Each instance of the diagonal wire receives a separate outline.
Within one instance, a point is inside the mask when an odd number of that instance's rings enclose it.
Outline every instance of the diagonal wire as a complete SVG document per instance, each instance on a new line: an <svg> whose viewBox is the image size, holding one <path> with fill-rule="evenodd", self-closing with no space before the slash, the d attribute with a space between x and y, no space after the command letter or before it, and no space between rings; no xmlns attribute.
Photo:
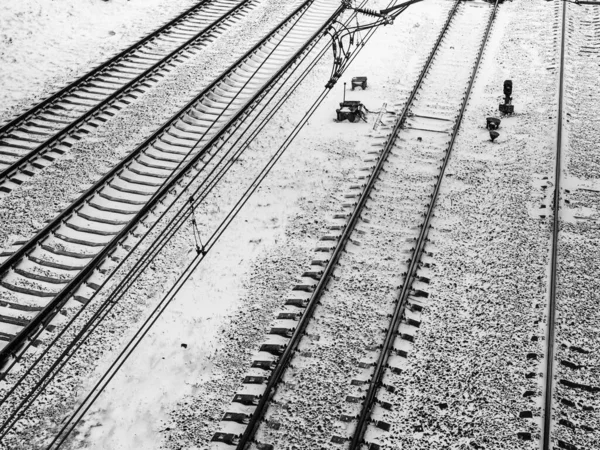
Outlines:
<svg viewBox="0 0 600 450"><path fill-rule="evenodd" d="M49 373L57 367L58 363L63 359L70 349L71 348L67 348L62 354L59 358L42 378L42 379L30 392L21 403L17 409L17 411L20 411L20 414L15 413L4 423L2 427L5 431L1 438L9 431L5 429L9 424L10 421L13 421L13 424L21 417L24 410L22 409L24 404L34 395L36 390L38 390L43 382L49 377ZM56 336L51 345L54 345L57 341L64 333L67 329L80 315L83 311L83 309L80 309L77 314L73 317L67 326ZM116 301L105 301L105 305L103 305L99 308L102 308L107 304L110 304L109 309L104 316L105 317L108 313L115 305ZM90 320L88 324L98 317L102 313L102 309L99 309ZM45 354L49 351L50 347L48 347L38 358L35 362L34 365L38 363ZM81 338L84 332L88 330L84 329L75 337L74 342ZM19 381L19 383L23 381L26 376L30 373L34 366L32 366L23 376ZM211 188L215 186L216 182L222 178L224 171L222 170L220 175L218 179L213 180L213 184ZM251 138L247 139L245 145L244 150L249 145L248 141L252 139L256 136L257 132L256 131ZM228 167L230 167L238 156L236 156L231 159ZM304 79L310 69L307 69L301 78ZM141 243L141 239L134 248L131 252L132 254L140 243ZM278 105L278 109L282 105L285 100L284 98ZM9 395L14 391L13 387L13 391L9 392L9 394L3 399L3 403ZM316 61L312 61L311 68L316 64ZM35 396L32 401L40 394L39 390ZM286 98L291 95L292 91L290 91L286 96ZM286 81L290 79L293 73L287 77ZM103 284L101 288L108 282L108 278ZM283 83L278 90L278 93L283 86ZM242 136L243 138L243 133L238 139L238 143ZM98 324L97 322L92 330L93 331ZM264 111L267 105L265 105L261 112ZM275 114L272 112L269 117L271 117ZM167 243L165 242L161 247L161 249ZM115 273L121 265L114 270ZM264 126L264 121L263 124L260 128L261 130ZM152 230L150 230L145 234L147 235ZM156 256L157 251L152 257ZM323 52L322 50L320 57L322 56ZM25 411L31 404L25 408ZM197 175L193 178L197 178L198 173ZM256 121L256 117L253 121ZM204 199L206 196L204 194ZM124 284L122 282L121 286ZM79 348L81 344L77 347ZM46 383L46 387L47 385L49 383ZM18 415L20 417L15 417ZM293 88L295 89L297 86ZM154 224L153 226L152 228L154 228ZM71 355L70 354L69 359ZM212 161L212 156L211 159Z"/></svg>

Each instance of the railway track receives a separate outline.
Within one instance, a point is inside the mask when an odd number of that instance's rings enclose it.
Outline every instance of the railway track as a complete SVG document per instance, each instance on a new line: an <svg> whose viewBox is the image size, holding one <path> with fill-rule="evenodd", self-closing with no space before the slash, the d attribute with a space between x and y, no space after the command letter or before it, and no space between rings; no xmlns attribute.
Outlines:
<svg viewBox="0 0 600 450"><path fill-rule="evenodd" d="M589 121L590 115L597 110L598 87L596 82L598 67L593 62L600 54L600 3L582 2L578 5L562 2L560 16L560 63L558 86L558 106L552 228L552 245L548 296L546 351L544 366L542 450L558 449L577 450L598 447L598 394L600 390L600 378L593 348L600 337L595 326L598 319L594 286L583 285L581 276L597 265L597 232L590 226L588 217L575 215L575 223L569 217L572 203L597 211L597 202L589 196L598 190L593 179L589 179L596 165L592 142L594 136L600 129L596 120ZM579 177L580 182L573 187L572 176Z"/></svg>
<svg viewBox="0 0 600 450"><path fill-rule="evenodd" d="M395 392L400 388L393 379L402 367L421 322L420 314L427 301L427 287L432 254L426 247L431 218L442 180L498 6L482 2L454 3L448 18L421 71L403 109L381 149L375 150L347 195L342 212L334 217L330 235L323 237L311 266L292 290L265 341L253 358L252 366L212 439L213 448L262 449L294 447L316 448L338 444L354 449L365 448L394 448L393 436L388 433L394 420L388 411L401 400ZM404 211L395 219L389 205L400 205ZM404 242L391 250L385 242ZM451 69L454 76L451 81L446 75ZM357 348L364 349L358 357Z"/></svg>
<svg viewBox="0 0 600 450"><path fill-rule="evenodd" d="M194 209L220 179L210 175L203 181L200 176L201 171L189 168L198 161L192 161L183 180L179 181L187 185L178 190L177 197L166 209L159 206L161 216L135 244L128 255L120 261L101 287L92 294L92 299L86 307L73 309L73 302L66 306L68 322L61 324L60 329L48 336L37 352L28 352L27 358L11 359L5 370L9 370L19 362L19 370L10 374L8 388L3 390L0 402L4 407L0 429L0 438L12 442L17 437L14 432L18 422L41 394L43 399L48 390L52 391L50 384L57 374L61 374L71 357L77 353L82 345L119 302L141 273L181 227L186 225L190 215L195 215ZM255 93L253 100L259 103L258 112L250 115L250 126L245 130L238 126L237 131L231 138L234 142L242 142L241 152L292 93L328 49L330 45L319 45L327 28L345 9L336 4L335 12L328 17L310 39L301 46L293 57L273 75L269 84L275 87L272 99L267 95L267 102L258 102L266 96L264 92ZM203 259L223 231L223 226L236 215L230 212L205 243L205 247L199 248L197 258ZM66 421L64 427L75 426L82 409L104 389L96 390L106 380L104 375L73 415L74 421ZM39 327L31 333L26 345L18 349L23 355L43 330ZM63 429L52 444L60 445L70 432ZM209 172L228 172L229 165L220 168L218 162ZM311 49L316 46L320 49L316 58L311 59ZM227 144L229 137L218 141L237 149L237 143ZM214 159L227 160L229 150ZM241 116L247 113L241 111L231 121L237 123ZM144 328L156 312L155 310L144 323ZM266 110L270 110L266 118L260 115ZM234 207L240 209L243 204L238 201ZM254 121L258 119L258 128L253 128ZM252 130L251 136L245 137L247 130ZM231 156L230 161L235 161L238 156ZM303 74L296 80L298 70ZM44 401L33 410L43 407ZM86 362L78 361L75 365L83 363L86 368ZM304 61L310 61L309 66L304 65ZM272 102L278 103L274 108ZM285 94L281 98L278 93ZM293 85L289 86L290 79Z"/></svg>
<svg viewBox="0 0 600 450"><path fill-rule="evenodd" d="M27 111L0 127L0 194L9 192L46 167L69 150L75 142L107 120L157 82L182 61L194 55L256 5L256 0L203 0L154 32L73 82Z"/></svg>
<svg viewBox="0 0 600 450"><path fill-rule="evenodd" d="M166 204L174 199L180 187L181 179L204 170L208 159L219 151L221 139L239 130L244 119L276 83L282 72L293 64L317 32L339 8L338 2L331 0L306 0L293 13L172 119L51 222L33 238L8 257L0 266L0 330L4 345L0 353L3 363L19 356L27 339L46 326L70 298L84 305L110 274L116 262L131 249L136 237L154 221Z"/></svg>

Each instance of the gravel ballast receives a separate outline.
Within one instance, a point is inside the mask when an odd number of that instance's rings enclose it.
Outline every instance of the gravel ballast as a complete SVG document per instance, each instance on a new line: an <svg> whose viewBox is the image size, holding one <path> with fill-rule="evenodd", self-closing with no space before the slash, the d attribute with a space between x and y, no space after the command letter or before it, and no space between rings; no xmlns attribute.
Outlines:
<svg viewBox="0 0 600 450"><path fill-rule="evenodd" d="M385 379L399 389L385 398L395 406L386 416L393 426L377 438L384 449L535 449L541 436L548 269L550 259L561 1L547 2L505 1L500 7L440 192L427 246L430 284L418 286L429 293L418 334L400 373ZM384 101L388 112L399 109L435 35L451 2L432 0L411 6L392 26L381 29L338 84L254 196L80 424L67 448L209 449L211 436L220 429L220 422L291 287L308 268L321 236L332 233L327 229L364 160L389 129L393 114L373 132L373 124ZM374 193L369 224L362 224L337 272L302 348L304 353L276 397L279 403L267 416L282 428L262 428L258 439L281 448L333 448L332 435L351 435L352 429L337 421L340 413L355 413L344 400L357 392L350 380L362 377L356 363L375 356L366 350L377 342L406 259L404 240L418 220L412 190L403 185L432 162L421 153L400 169ZM573 59L567 70L570 85L566 110L566 151L561 209L555 391L555 438L581 448L596 448L599 426L597 393L585 389L600 386L594 348L599 339L597 326L600 183L597 107L597 42L590 39L600 18L594 7L585 7L572 19ZM20 237L29 237L79 192L117 162L296 6L280 0L265 0L244 19L96 132L77 143L68 155L0 201L0 249ZM39 449L86 391L194 254L194 237L187 225L155 262L14 433L0 449ZM196 214L203 232L229 209L247 183L301 117L330 75L331 56L327 55ZM368 90L346 91L346 99L361 99L371 112L368 123L333 122L344 82L357 75L369 76ZM490 142L484 118L497 115L505 79L512 79L515 116L503 117L498 140ZM369 323L363 329L353 330L358 320ZM389 161L403 164L396 151Z"/></svg>
<svg viewBox="0 0 600 450"><path fill-rule="evenodd" d="M398 408L395 412L398 421L391 432L398 440L385 448L439 449L478 448L538 448L541 387L538 383L544 331L542 320L546 301L545 278L550 246L550 226L544 177L551 177L553 165L553 144L556 114L556 71L549 68L554 57L552 35L555 12L554 5L514 2L500 7L442 185L429 237L434 245L429 304L423 314L424 321L401 378L404 388L400 391ZM485 127L485 117L499 116L497 108L503 97L502 87L504 79L512 79L515 116L502 118L499 137L493 144ZM521 440L518 433L531 433L532 441ZM533 420L519 417L524 410L532 412Z"/></svg>

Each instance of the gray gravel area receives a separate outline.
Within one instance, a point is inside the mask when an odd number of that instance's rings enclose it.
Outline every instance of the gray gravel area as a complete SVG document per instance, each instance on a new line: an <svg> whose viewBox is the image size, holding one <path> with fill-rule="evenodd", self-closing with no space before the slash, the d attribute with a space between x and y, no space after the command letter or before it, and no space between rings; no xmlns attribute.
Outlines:
<svg viewBox="0 0 600 450"><path fill-rule="evenodd" d="M547 201L543 185L552 174L556 72L547 68L554 55L545 51L552 47L553 5L513 2L501 5L442 185L430 236L434 245L429 304L424 310L423 321L413 349L406 361L406 368L395 382L403 386L396 399L395 422L390 433L398 440L384 448L440 449L479 448L537 448L539 434L540 362L543 355L543 316L545 304L545 278L550 239L550 226L540 207ZM504 79L513 79L513 96L516 114L502 120L499 138L491 144L484 118L497 115ZM517 433L531 433L532 440L520 440ZM532 411L533 419L519 418L523 411Z"/></svg>

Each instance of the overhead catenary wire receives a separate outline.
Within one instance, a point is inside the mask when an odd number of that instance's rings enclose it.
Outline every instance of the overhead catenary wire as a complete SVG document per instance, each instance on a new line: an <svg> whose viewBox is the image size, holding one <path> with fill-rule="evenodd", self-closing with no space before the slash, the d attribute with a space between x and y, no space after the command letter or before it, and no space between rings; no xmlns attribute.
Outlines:
<svg viewBox="0 0 600 450"><path fill-rule="evenodd" d="M68 418L56 437L46 449L60 448L77 424L100 395L161 315L201 262L211 250L252 195L258 188L310 117L326 96L329 89L325 89L288 138L285 143L271 159L267 165L252 183L219 226L208 239L203 252L196 255L186 268L175 284L162 299L115 360L72 415Z"/></svg>
<svg viewBox="0 0 600 450"><path fill-rule="evenodd" d="M14 392L18 384L20 384L31 371L32 367L30 367L17 383L12 387L2 400L0 404L4 404L9 396ZM135 250L143 239L143 237L136 245L134 249L122 260L111 274L111 276L115 274L125 263L128 259L130 255L134 253ZM71 325L74 321L92 301L100 290L94 293L87 304L82 306L82 307L76 314L74 318L70 321L69 325ZM31 337L23 351L25 351L35 342L35 338L40 335L44 331L41 326L36 335ZM161 214L161 215L153 225L150 230L146 233L144 237L148 235L154 228L154 227L160 220L171 208L175 202L169 205L166 211ZM12 420L12 416L5 421L0 429L2 433L0 437L4 436L6 433L5 428L9 421ZM44 355L49 351L49 346L35 361L34 365L38 363ZM102 288L109 282L110 276L102 283ZM202 170L198 170L194 179L198 177L202 172ZM225 140L226 143L233 134L232 132ZM254 99L259 98L263 96L258 94L254 96ZM17 363L17 358L14 359L13 365ZM308 41L310 42L314 41L314 34L313 38ZM213 159L214 155L210 158L209 163ZM276 45L279 46L283 40L282 40ZM275 74L273 78L279 78ZM57 341L54 339L52 345ZM285 34L289 33L289 29ZM303 15L306 11L302 12ZM188 155L192 152L188 152ZM64 328L61 334L64 332ZM234 123L233 119L231 122ZM283 68L280 70L284 70Z"/></svg>
<svg viewBox="0 0 600 450"><path fill-rule="evenodd" d="M357 53L354 55L353 56L352 60L355 58L358 53ZM113 305L114 306L115 303L113 302L110 303L112 308ZM224 230L218 235L220 236L221 233L222 235L222 233ZM321 54L322 56L323 51ZM309 73L307 72L306 72L304 73ZM370 40L370 37L369 38ZM313 64L314 66L314 63ZM116 270L115 271L116 273Z"/></svg>
<svg viewBox="0 0 600 450"><path fill-rule="evenodd" d="M216 122L222 117L223 111L222 111L217 118L209 127L203 135L203 137L210 131ZM274 47L269 54L265 60L279 47L283 41L283 37ZM182 161L186 161L197 146L197 144L188 151L185 157ZM244 85L244 89L246 87L248 82L253 79L256 74L260 69L264 63L264 61L257 70L249 79ZM29 339L28 343L22 352L27 350L33 343L36 339ZM239 91L234 97L228 104L227 108L224 109L226 110L239 95ZM162 187L168 182L170 178L166 179L159 188L157 192L159 192L161 187ZM296 23L306 12L306 10L302 12L300 17L296 18ZM16 357L12 364L10 367L14 366L18 362ZM290 31L294 25L292 25L290 29L286 32L284 37L287 36ZM116 271L125 261L124 259L115 270ZM43 332L43 328L38 331L37 335L39 336L40 333ZM4 403L6 396L5 397L0 403L0 404ZM181 165L181 161L180 163L176 169L179 169ZM199 174L203 171L199 169L198 174ZM230 139L228 135L227 140ZM206 166L201 168L204 169ZM153 200L151 198L149 201ZM85 308L85 304L83 308Z"/></svg>
<svg viewBox="0 0 600 450"><path fill-rule="evenodd" d="M207 241L204 252L197 254L184 271L175 284L157 306L113 364L109 370L113 370L109 376L107 371L91 392L97 391L92 397L91 393L70 418L60 432L64 437L55 439L48 448L53 448L53 444L57 443L59 447L66 439L70 433L122 366L169 304L209 251L217 242L246 203L278 161L315 111L325 98L330 89L326 87L323 91L288 137L284 143L253 182L220 225ZM375 30L374 28L367 39L370 39ZM356 58L356 53L352 59Z"/></svg>
<svg viewBox="0 0 600 450"><path fill-rule="evenodd" d="M283 40L289 33L295 24L292 24L290 28L286 31L284 35L281 39L269 53L265 60L261 63L259 67L246 83L244 84L244 88L246 87L248 82L252 80L263 65L264 63L281 44ZM197 143L194 147L189 150L183 159L178 165L176 169L179 169L182 163L188 160L188 159L197 147ZM161 188L165 187L167 184L173 177L168 177L161 185L158 189L155 194L147 203L153 202L152 201L161 190ZM292 22L291 18L301 10L303 6L301 4L288 19L279 26L288 25ZM209 127L204 133L200 139L201 140L213 127L215 122L219 120L222 117L223 111L222 111L217 118ZM292 18L294 22L297 23L303 15L307 12L308 8L301 12L300 16ZM231 101L229 101L225 110L236 100L240 92L238 92ZM310 6L315 0L309 0L305 2L305 6ZM188 109L192 104L188 104L184 109ZM28 349L31 344L32 339L30 339L30 343L27 347ZM14 360L13 365L17 362ZM202 172L203 167L199 172ZM234 66L240 62L238 61ZM274 32L272 30L271 34Z"/></svg>
<svg viewBox="0 0 600 450"><path fill-rule="evenodd" d="M77 314L71 321L69 325L73 323L78 316L80 315L83 310L79 310ZM32 390L28 396L29 397L31 397L38 388L40 386L36 386L36 388L32 389ZM52 344L54 344L59 337L64 333L65 329L63 329L60 334L60 335L56 337ZM5 429L8 423L8 420L3 426L4 430L4 436L6 433L6 429ZM110 302L109 302L111 309L115 303L116 302L112 301ZM40 361L40 360L44 355L40 355L40 356L36 362L36 363ZM303 78L308 74L308 70L306 70L303 76ZM19 407L20 408L22 407L24 403L27 399L23 401ZM52 367L50 370L53 370L56 366L54 363ZM103 286L108 282L108 278L104 283ZM136 249L138 244L142 241L140 240L136 245ZM150 230L145 234L147 235L152 230ZM115 273L118 269L117 267L113 273ZM62 352L64 353L60 356L65 356L65 352ZM313 62L313 66L317 63L315 62L317 61ZM157 220L153 226L157 223L159 222ZM47 352L47 348L44 352L44 354ZM122 260L121 265L125 262L123 261ZM135 249L130 252L133 253ZM324 52L321 52L321 57L323 53ZM288 80L291 76L291 74L288 78ZM280 105L283 103L281 101ZM5 399L3 401L7 399L5 397ZM80 336L81 334L77 335Z"/></svg>
<svg viewBox="0 0 600 450"><path fill-rule="evenodd" d="M119 175L120 171L135 160L141 153L141 149L146 148L162 135L169 126L186 110L193 107L227 75L244 63L244 59L269 42L305 9L313 4L315 0L304 0L297 8L239 59L190 102L150 136L135 150L124 158L96 183L86 190L77 200L73 202L0 264L0 273L7 274L14 265L26 258L30 251L34 250L41 240L54 232L54 228L70 217L92 196L111 179ZM83 284L102 262L114 252L139 224L145 218L155 210L160 202L156 199L161 197L154 196L139 209L133 218L112 235L112 239L97 252L88 263L65 284L51 299L0 351L0 363L4 364L11 355L18 355L19 351L37 329L47 325L57 311L72 297L73 291ZM206 144L207 148L213 145L226 134L226 130L240 121L252 102L246 102ZM176 177L160 188L161 195L166 195L180 180ZM185 166L189 170L205 155L199 151ZM258 94L264 91L264 85L261 85ZM283 67L287 68L292 63L288 61Z"/></svg>
<svg viewBox="0 0 600 450"><path fill-rule="evenodd" d="M284 41L294 27L304 16L310 8L309 6L295 19L295 23L290 25L288 29L278 42L263 60L256 69L253 75L246 80L242 87L231 99L226 106L213 121L204 133L203 137L207 135L212 130L214 126L223 116L228 109L238 98L243 91L263 67L269 59ZM199 141L187 152L185 157L180 161L173 171L171 176L164 180L161 187L166 185L168 181L177 175L185 161L191 156L193 152L197 149ZM161 188L159 188L149 201L150 201L159 194ZM203 169L208 166L204 166Z"/></svg>

